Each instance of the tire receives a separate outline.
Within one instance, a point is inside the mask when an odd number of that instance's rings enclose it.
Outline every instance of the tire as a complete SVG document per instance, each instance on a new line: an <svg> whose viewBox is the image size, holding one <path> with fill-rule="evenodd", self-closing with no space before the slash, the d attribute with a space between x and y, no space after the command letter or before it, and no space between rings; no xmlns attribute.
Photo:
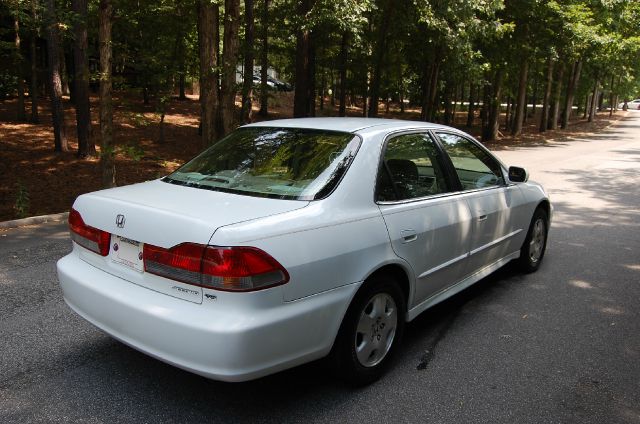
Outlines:
<svg viewBox="0 0 640 424"><path fill-rule="evenodd" d="M401 340L404 331L406 308L406 301L395 278L387 274L380 274L371 277L355 296L344 318L334 344L330 357L332 367L337 376L349 384L356 386L360 386L372 383L380 378L386 370Z"/></svg>
<svg viewBox="0 0 640 424"><path fill-rule="evenodd" d="M537 271L544 257L546 247L548 231L548 217L546 211L539 207L534 213L526 238L521 248L519 263L520 268L527 273L531 273Z"/></svg>

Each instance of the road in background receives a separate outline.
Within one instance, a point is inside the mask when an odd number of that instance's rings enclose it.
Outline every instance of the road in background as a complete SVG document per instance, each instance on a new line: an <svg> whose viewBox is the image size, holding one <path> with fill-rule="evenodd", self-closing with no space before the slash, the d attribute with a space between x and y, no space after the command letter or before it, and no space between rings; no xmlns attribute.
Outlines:
<svg viewBox="0 0 640 424"><path fill-rule="evenodd" d="M55 261L71 249L64 224L51 224L0 232L0 423L27 422L312 422L565 423L640 423L640 133L640 114L629 113L627 118L602 133L580 139L529 148L513 148L496 153L508 163L526 166L533 179L545 183L556 210L545 261L537 274L521 275L510 266L420 316L408 326L402 348L388 374L380 381L358 391L344 386L327 374L321 362L310 364L253 382L232 384L210 381L159 362L108 337L74 314L63 302L55 274Z"/></svg>

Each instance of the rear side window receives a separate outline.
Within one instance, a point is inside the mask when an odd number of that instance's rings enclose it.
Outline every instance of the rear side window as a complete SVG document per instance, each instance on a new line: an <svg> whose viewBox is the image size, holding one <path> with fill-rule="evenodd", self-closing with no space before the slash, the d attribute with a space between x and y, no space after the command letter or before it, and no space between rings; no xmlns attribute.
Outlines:
<svg viewBox="0 0 640 424"><path fill-rule="evenodd" d="M403 134L390 139L387 143L378 177L376 196L377 201L390 201L420 198L450 191L438 157L439 151L433 140L426 134Z"/></svg>
<svg viewBox="0 0 640 424"><path fill-rule="evenodd" d="M504 179L502 174L501 167L497 161L477 145L464 137L455 134L443 133L437 133L445 150L450 158L464 190L468 190L500 185L504 184Z"/></svg>

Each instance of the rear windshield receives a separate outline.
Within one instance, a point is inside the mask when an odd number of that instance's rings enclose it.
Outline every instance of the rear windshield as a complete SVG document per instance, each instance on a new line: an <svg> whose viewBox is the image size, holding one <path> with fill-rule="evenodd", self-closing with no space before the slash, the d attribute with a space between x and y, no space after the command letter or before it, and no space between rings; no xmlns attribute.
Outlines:
<svg viewBox="0 0 640 424"><path fill-rule="evenodd" d="M336 187L356 153L361 139L349 133L303 129L256 127L238 129L212 146L168 176L164 178L166 182L200 188L255 196L297 200L313 200L327 196Z"/></svg>

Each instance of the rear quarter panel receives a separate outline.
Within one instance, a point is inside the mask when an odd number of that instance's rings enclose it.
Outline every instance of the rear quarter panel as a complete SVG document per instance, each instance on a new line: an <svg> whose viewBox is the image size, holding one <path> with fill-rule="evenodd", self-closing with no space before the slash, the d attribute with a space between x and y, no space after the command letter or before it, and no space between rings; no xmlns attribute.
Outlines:
<svg viewBox="0 0 640 424"><path fill-rule="evenodd" d="M381 266L391 263L399 263L409 274L412 282L412 272L404 261L396 256L391 247L387 230L379 209L374 201L374 189L379 157L384 131L365 135L357 155L343 179L334 192L324 199L311 202L307 207L294 211L256 220L219 228L209 242L214 245L244 245L257 247L269 253L285 267L290 275L290 282L282 286L284 299L290 301L349 284L360 283Z"/></svg>

